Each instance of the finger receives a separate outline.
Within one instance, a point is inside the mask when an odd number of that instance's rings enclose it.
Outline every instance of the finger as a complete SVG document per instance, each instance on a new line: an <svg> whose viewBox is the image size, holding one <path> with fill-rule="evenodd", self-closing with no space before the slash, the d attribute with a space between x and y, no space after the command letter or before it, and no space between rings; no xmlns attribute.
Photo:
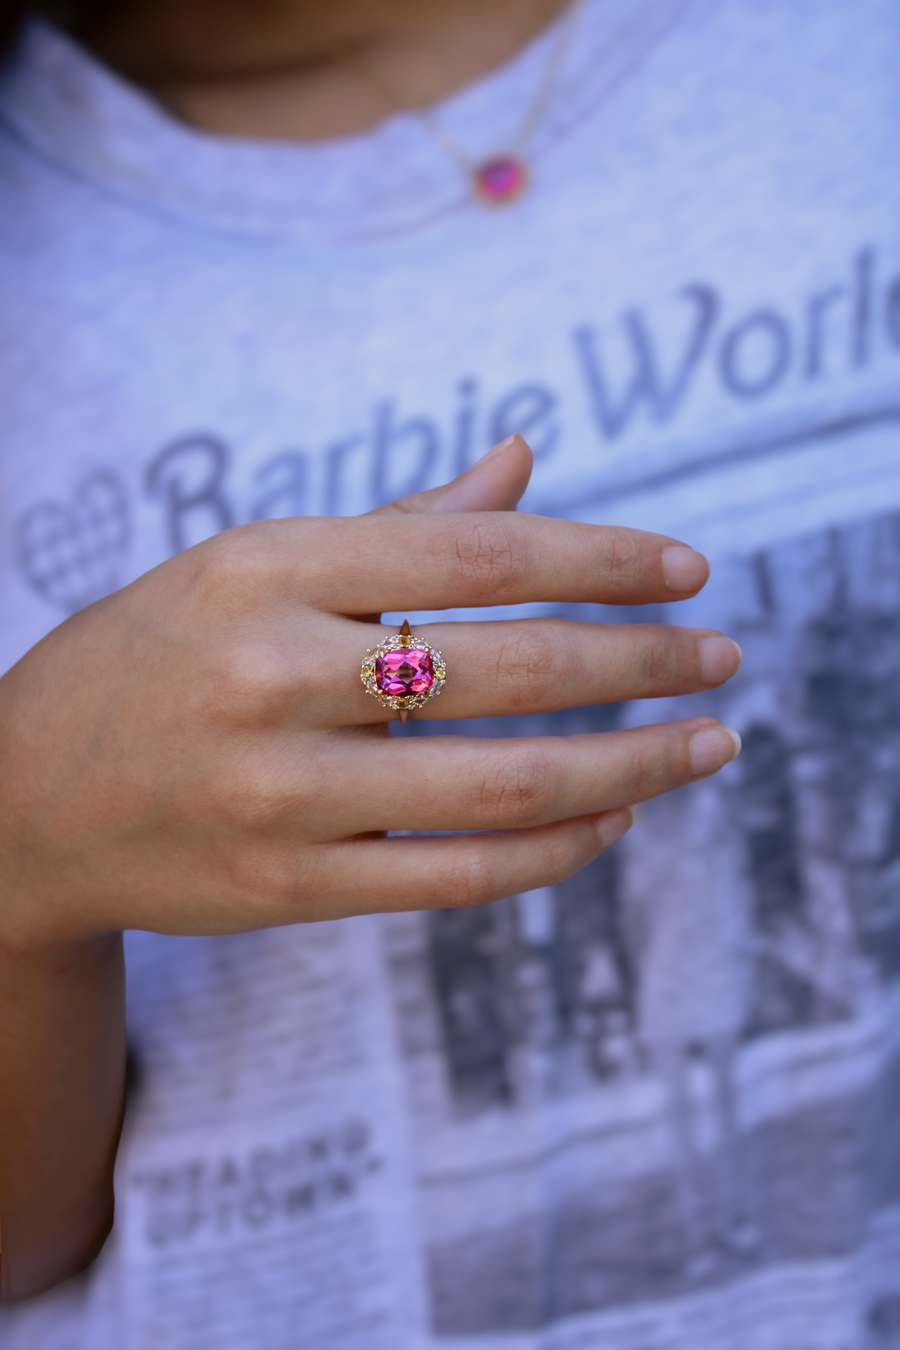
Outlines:
<svg viewBox="0 0 900 1350"><path fill-rule="evenodd" d="M677 600L697 592L710 573L705 557L670 537L619 527L605 527L508 512L475 512L468 514L358 517L338 533L329 519L280 522L277 539L288 575L294 577L299 598L320 608L347 614L512 604L533 601L558 601L636 604Z"/></svg>
<svg viewBox="0 0 900 1350"><path fill-rule="evenodd" d="M343 743L331 740L326 750L329 772L320 774L314 816L305 818L305 825L322 838L332 836L336 817L348 834L392 830L473 830L522 829L635 804L716 772L739 753L740 737L711 717L692 719L600 734L494 740L459 736L408 738L348 736ZM290 767L285 765L285 810L290 814Z"/></svg>
<svg viewBox="0 0 900 1350"><path fill-rule="evenodd" d="M533 619L416 626L414 637L423 639L442 653L449 675L439 698L435 697L414 712L416 717L448 719L542 712L604 702L681 695L718 687L735 674L742 660L738 644L714 630L683 628L666 624L628 625ZM361 681L348 677L364 654L363 644L374 647L384 634L383 626L375 639L368 626L341 624L327 644L334 662L349 673L345 681L335 681L330 670L308 669L317 694L305 703L317 726L336 726L395 720L398 713L368 694Z"/></svg>
<svg viewBox="0 0 900 1350"><path fill-rule="evenodd" d="M388 504L368 514L387 516L485 511L514 511L528 485L533 467L533 454L521 435L512 435L496 445L474 465L448 483Z"/></svg>
<svg viewBox="0 0 900 1350"><path fill-rule="evenodd" d="M616 811L528 830L440 839L360 839L324 846L319 868L323 883L315 909L310 910L310 897L303 895L303 919L330 919L365 913L479 905L522 892L556 884L594 859L629 829L633 819L629 810Z"/></svg>

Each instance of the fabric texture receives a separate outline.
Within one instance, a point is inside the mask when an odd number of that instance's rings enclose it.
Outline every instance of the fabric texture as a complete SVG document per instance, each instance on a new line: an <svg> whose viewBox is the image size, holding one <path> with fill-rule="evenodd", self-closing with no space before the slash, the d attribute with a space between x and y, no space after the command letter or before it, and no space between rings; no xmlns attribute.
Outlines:
<svg viewBox="0 0 900 1350"><path fill-rule="evenodd" d="M0 79L0 669L8 666L65 616L213 532L259 517L355 513L449 478L505 434L523 432L538 461L523 509L664 531L708 553L714 575L699 598L662 612L538 605L524 612L709 625L735 636L746 654L740 676L714 695L453 726L411 719L404 733L567 734L711 711L743 733L744 754L716 778L647 806L629 838L564 885L474 911L441 910L211 939L129 934L129 1034L139 1072L118 1162L116 1230L86 1276L0 1318L3 1350L750 1350L887 1350L900 1344L900 186L896 168L900 15L891 0L744 0L647 6L588 0L559 87L533 144L533 188L513 206L493 211L474 202L458 167L417 117L397 116L370 134L313 147L228 142L182 128L47 24L32 24ZM503 148L530 103L552 33L436 111L473 156Z"/></svg>

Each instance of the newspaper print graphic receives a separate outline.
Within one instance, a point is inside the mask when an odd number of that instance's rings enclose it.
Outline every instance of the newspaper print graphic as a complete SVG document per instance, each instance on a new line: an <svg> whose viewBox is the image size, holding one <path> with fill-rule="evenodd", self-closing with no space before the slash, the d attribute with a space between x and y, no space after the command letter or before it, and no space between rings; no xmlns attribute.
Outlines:
<svg viewBox="0 0 900 1350"><path fill-rule="evenodd" d="M406 1125L380 945L371 919L366 918L173 941L148 933L129 934L130 1030L138 1050L137 1110L128 1115L117 1162L117 1225L107 1250L120 1296L115 1350L244 1350L258 1343L284 1350L406 1350L418 1350L425 1314Z"/></svg>
<svg viewBox="0 0 900 1350"><path fill-rule="evenodd" d="M887 515L777 545L762 555L730 561L720 591L730 598L717 623L742 643L745 666L730 687L688 702L741 730L745 752L727 773L649 804L624 844L561 886L482 910L403 916L391 920L395 985L422 1151L421 1188L429 1235L434 1332L441 1343L479 1347L500 1333L518 1348L569 1345L561 1326L582 1328L572 1346L624 1350L632 1341L623 1317L666 1301L685 1317L697 1298L740 1298L752 1321L726 1343L784 1350L882 1350L900 1346L900 794L900 515ZM791 1271L783 1296L789 1308L802 1271L818 1280L822 1325L810 1303L804 1331L789 1334L782 1310L766 1321L764 1293ZM708 1334L692 1323L692 1331L635 1333L635 1346L704 1346ZM682 702L640 709L639 721L686 714ZM598 729L630 711L594 709ZM586 729L567 714L564 729Z"/></svg>

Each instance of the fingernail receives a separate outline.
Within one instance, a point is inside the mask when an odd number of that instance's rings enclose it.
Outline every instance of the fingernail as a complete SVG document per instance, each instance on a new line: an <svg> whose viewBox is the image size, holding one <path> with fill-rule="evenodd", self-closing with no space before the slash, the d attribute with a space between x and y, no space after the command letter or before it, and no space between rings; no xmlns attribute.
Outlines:
<svg viewBox="0 0 900 1350"><path fill-rule="evenodd" d="M610 846L630 829L633 823L633 814L628 808L605 813L597 818L595 822L595 828L602 847L606 848Z"/></svg>
<svg viewBox="0 0 900 1350"><path fill-rule="evenodd" d="M663 548L661 555L667 587L673 591L692 593L700 589L709 577L709 564L703 555L686 546L674 545Z"/></svg>
<svg viewBox="0 0 900 1350"><path fill-rule="evenodd" d="M695 732L691 737L689 743L689 756L692 769L695 777L705 776L717 771L737 757L741 748L741 739L738 733L725 725L720 725Z"/></svg>
<svg viewBox="0 0 900 1350"><path fill-rule="evenodd" d="M701 680L708 685L720 685L733 676L740 667L742 659L741 647L731 639L720 635L702 638L698 644L700 671Z"/></svg>
<svg viewBox="0 0 900 1350"><path fill-rule="evenodd" d="M509 436L489 449L476 463L481 465L504 451L513 443L516 438L516 433Z"/></svg>

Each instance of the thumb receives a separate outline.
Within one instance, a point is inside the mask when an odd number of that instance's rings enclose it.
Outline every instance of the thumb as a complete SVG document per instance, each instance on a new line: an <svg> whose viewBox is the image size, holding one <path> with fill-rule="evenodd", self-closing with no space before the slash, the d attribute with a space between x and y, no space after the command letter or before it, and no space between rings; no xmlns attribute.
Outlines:
<svg viewBox="0 0 900 1350"><path fill-rule="evenodd" d="M533 466L532 452L522 437L516 434L497 444L470 468L447 484L407 497L381 507L368 514L419 513L446 513L515 510L528 484Z"/></svg>

